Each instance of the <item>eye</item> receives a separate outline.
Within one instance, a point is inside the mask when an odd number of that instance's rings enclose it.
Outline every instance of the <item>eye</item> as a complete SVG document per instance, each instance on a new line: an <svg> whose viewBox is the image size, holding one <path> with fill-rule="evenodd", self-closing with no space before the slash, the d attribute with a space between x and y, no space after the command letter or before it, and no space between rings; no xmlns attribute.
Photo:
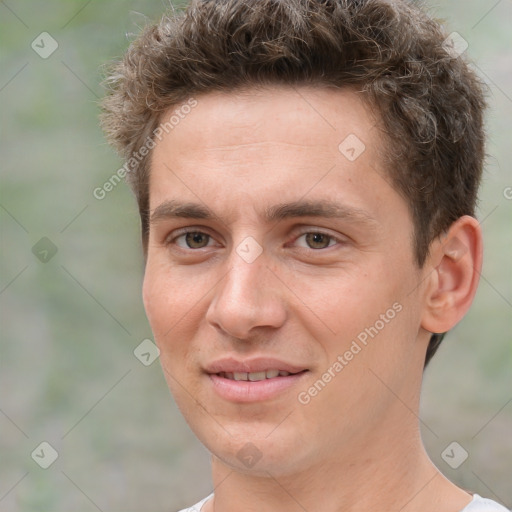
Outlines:
<svg viewBox="0 0 512 512"><path fill-rule="evenodd" d="M214 241L210 235L201 231L185 231L169 240L168 244L174 244L183 249L201 249L212 245ZM295 240L295 244L303 248L317 250L325 249L337 244L340 241L332 235L318 231L310 231L302 234Z"/></svg>
<svg viewBox="0 0 512 512"><path fill-rule="evenodd" d="M320 232L308 232L303 234L296 239L296 243L301 247L313 249L324 249L331 246L337 243L336 237ZM298 242L303 239L303 243Z"/></svg>
<svg viewBox="0 0 512 512"><path fill-rule="evenodd" d="M198 249L203 248L208 246L211 241L211 236L203 232L197 231L188 231L176 237L169 242L175 243L179 247L186 249Z"/></svg>

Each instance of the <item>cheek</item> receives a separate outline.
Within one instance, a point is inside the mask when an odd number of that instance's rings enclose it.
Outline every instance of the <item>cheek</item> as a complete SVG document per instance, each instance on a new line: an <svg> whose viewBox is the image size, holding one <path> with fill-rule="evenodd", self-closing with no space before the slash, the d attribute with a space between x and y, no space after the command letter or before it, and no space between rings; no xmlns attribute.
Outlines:
<svg viewBox="0 0 512 512"><path fill-rule="evenodd" d="M143 300L146 313L155 337L160 338L167 338L178 328L182 328L187 322L189 315L195 306L200 307L197 282L187 278L181 278L179 273L165 265L148 261L143 284Z"/></svg>
<svg viewBox="0 0 512 512"><path fill-rule="evenodd" d="M290 287L299 300L297 306L301 311L296 313L299 318L308 323L310 329L315 331L315 338L319 340L330 340L328 345L335 346L354 337L363 329L378 318L378 314L385 311L394 303L391 299L392 293L375 285L375 278L355 269L349 272L343 269L335 269L331 274L322 276L302 276Z"/></svg>
<svg viewBox="0 0 512 512"><path fill-rule="evenodd" d="M365 363L379 364L381 356L383 364L398 351L416 338L419 322L419 312L414 302L414 276L402 265L402 271L397 267L382 264L373 266L371 270L354 269L348 272L338 271L329 277L318 279L302 278L300 292L303 299L302 312L301 316L305 324L322 346L330 365L336 360L337 356L351 350L347 358Z"/></svg>
<svg viewBox="0 0 512 512"><path fill-rule="evenodd" d="M144 276L143 289L143 300L146 313L156 344L160 350L160 360L164 370L173 374L180 371L180 365L176 362L187 360L186 355L189 344L185 341L190 339L190 334L186 331L192 317L190 301L194 298L186 296L168 272L163 272L152 267L148 267ZM165 375L170 385L173 383Z"/></svg>
<svg viewBox="0 0 512 512"><path fill-rule="evenodd" d="M170 387L173 394L181 392L179 386L170 376L174 377L178 382L190 382L194 380L197 374L197 362L201 352L201 338L197 333L204 325L207 305L212 296L205 294L212 286L205 278L193 273L191 267L180 270L171 268L165 263L157 264L153 261L148 260L143 285L143 301L149 323L154 336L154 340L160 351L160 361Z"/></svg>
<svg viewBox="0 0 512 512"><path fill-rule="evenodd" d="M170 296L169 291L163 283L164 279L160 278L152 266L148 263L144 277L143 286L143 302L147 317L154 335L158 339L164 330L164 323L168 323L168 314L175 310L168 305L173 302Z"/></svg>
<svg viewBox="0 0 512 512"><path fill-rule="evenodd" d="M189 407L193 409L194 400L190 401L190 395L198 396L195 379L191 379L197 370L194 366L196 356L193 352L193 342L195 329L200 321L201 312L196 297L186 293L177 283L175 278L167 271L148 266L144 277L143 288L143 300L147 316L154 336L154 340L160 351L160 363L169 388L183 414L187 417Z"/></svg>

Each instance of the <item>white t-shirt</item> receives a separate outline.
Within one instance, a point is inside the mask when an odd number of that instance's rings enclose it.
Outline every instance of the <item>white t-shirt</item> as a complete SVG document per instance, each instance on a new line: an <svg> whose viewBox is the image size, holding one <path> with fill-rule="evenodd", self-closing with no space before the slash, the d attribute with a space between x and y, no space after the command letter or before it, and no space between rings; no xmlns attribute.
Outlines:
<svg viewBox="0 0 512 512"><path fill-rule="evenodd" d="M474 494L471 502L462 510L459 512L512 512L507 509L501 505L494 501L489 499L483 498L476 494ZM213 493L208 496L195 505L189 508L182 510L178 512L200 512L203 506L209 499L213 497Z"/></svg>

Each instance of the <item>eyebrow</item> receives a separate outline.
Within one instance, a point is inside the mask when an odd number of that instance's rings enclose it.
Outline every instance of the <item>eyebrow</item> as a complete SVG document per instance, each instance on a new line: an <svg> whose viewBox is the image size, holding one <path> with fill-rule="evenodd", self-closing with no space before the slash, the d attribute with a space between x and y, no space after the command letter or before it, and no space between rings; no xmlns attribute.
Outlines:
<svg viewBox="0 0 512 512"><path fill-rule="evenodd" d="M309 217L335 218L375 227L378 223L369 213L359 208L340 204L330 200L309 201L305 200L300 200L286 203L282 203L268 207L264 211L264 220L269 223L290 218ZM150 217L150 223L154 224L166 219L177 218L204 219L209 220L218 218L211 210L202 204L175 200L167 200L156 207Z"/></svg>

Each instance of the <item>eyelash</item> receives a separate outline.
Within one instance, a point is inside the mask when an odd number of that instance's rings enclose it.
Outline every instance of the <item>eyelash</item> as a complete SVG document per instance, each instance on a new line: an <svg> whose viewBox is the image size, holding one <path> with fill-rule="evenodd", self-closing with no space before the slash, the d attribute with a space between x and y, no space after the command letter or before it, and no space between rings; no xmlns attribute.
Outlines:
<svg viewBox="0 0 512 512"><path fill-rule="evenodd" d="M299 247L302 249L314 251L316 252L325 250L337 244L343 244L343 241L339 238L331 234L320 230L313 230L309 229L301 232L292 240L295 242L300 238L308 234L315 234L322 235L329 238L329 244L326 248L316 249L309 247ZM165 242L165 245L168 246L172 244L177 245L176 242L179 238L184 237L188 234L192 233L196 233L208 236L210 241L215 238L208 233L199 229L184 228L184 229L173 234L172 238L168 237ZM188 247L182 247L178 246L181 250L196 251L210 247L207 246L196 249ZM336 243L331 245L331 241Z"/></svg>

